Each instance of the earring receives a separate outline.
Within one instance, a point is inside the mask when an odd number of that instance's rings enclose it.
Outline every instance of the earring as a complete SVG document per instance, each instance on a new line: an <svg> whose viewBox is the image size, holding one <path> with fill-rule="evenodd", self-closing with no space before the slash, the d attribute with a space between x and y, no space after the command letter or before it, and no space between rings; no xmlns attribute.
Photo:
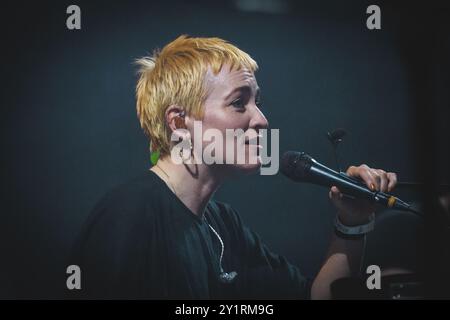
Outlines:
<svg viewBox="0 0 450 320"><path fill-rule="evenodd" d="M189 160L191 158L192 154L193 147L191 139L187 140L189 141L189 147L190 151L187 158L185 157L184 156L184 151L183 153L184 149L182 148L180 148L179 153L180 158L185 162Z"/></svg>

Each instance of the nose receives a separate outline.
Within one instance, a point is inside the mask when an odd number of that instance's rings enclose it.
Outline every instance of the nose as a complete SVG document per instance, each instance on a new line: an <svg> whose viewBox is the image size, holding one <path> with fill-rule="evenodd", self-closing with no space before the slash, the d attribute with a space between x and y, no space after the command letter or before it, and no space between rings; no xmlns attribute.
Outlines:
<svg viewBox="0 0 450 320"><path fill-rule="evenodd" d="M267 129L269 125L268 121L264 115L259 108L255 105L252 109L252 114L250 122L249 127L254 129L256 130L263 129Z"/></svg>

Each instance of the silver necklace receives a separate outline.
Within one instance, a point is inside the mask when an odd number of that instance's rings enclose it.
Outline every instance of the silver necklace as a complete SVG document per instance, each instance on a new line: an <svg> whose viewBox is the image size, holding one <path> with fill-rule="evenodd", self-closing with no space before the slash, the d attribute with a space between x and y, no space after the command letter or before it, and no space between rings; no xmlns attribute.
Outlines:
<svg viewBox="0 0 450 320"><path fill-rule="evenodd" d="M237 275L237 272L234 271L230 272L226 272L223 270L222 263L223 256L225 247L222 239L219 234L208 222L205 215L204 214L204 219L206 223L213 232L218 239L220 243L221 247L221 251L219 261L219 266L220 270L219 279L222 283L229 283L233 282ZM176 196L178 196L174 187L170 180L170 177L157 163L156 166L157 167L166 175L168 184Z"/></svg>
<svg viewBox="0 0 450 320"><path fill-rule="evenodd" d="M220 270L219 279L222 283L231 283L236 278L237 274L238 273L234 271L230 272L226 272L223 270L222 263L223 256L224 250L224 243L218 232L207 222L206 218L205 216L205 220L210 229L211 229L218 239L221 245L221 252L219 260L219 266Z"/></svg>

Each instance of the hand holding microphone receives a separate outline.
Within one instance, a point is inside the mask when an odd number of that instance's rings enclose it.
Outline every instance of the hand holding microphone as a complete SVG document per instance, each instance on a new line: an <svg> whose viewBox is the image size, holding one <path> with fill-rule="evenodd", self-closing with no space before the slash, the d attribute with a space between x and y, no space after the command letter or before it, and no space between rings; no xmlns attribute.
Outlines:
<svg viewBox="0 0 450 320"><path fill-rule="evenodd" d="M306 182L320 185L331 188L329 194L330 198L339 211L339 219L346 225L359 225L368 221L370 216L375 211L375 205L378 204L402 210L408 210L412 211L410 205L391 195L386 193L393 190L397 182L396 174L379 169L373 169L365 165L349 167L346 173L339 173L321 164L303 152L288 151L282 156L281 163L281 170L284 175L297 182Z"/></svg>
<svg viewBox="0 0 450 320"><path fill-rule="evenodd" d="M366 223L372 213L375 212L376 206L376 202L358 198L352 199L351 200L345 197L338 187L332 186L329 193L329 196L332 202L339 211L339 219L346 225L357 225ZM373 169L364 164L357 166L350 166L345 173L351 178L361 179L372 192L384 192L393 190L397 181L396 173L386 172L380 169Z"/></svg>

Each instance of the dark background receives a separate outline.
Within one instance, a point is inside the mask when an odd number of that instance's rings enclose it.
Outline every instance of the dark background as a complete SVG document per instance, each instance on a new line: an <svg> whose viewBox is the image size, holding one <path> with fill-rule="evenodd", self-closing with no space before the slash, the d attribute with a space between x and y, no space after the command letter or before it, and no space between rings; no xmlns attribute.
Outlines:
<svg viewBox="0 0 450 320"><path fill-rule="evenodd" d="M420 5L357 1L261 1L256 9L248 9L249 1L199 1L190 3L170 0L159 3L151 1L45 1L2 5L2 108L1 117L2 177L0 243L0 298L58 298L65 279L65 259L72 243L95 202L110 188L149 169L148 144L139 126L135 110L136 69L132 61L184 34L195 36L216 36L228 40L250 54L260 64L257 79L262 90L263 110L272 128L280 128L280 152L291 150L305 151L325 164L334 167L332 150L325 133L341 126L349 132L340 148L343 166L365 163L371 166L397 172L400 180L427 182L423 191L429 191L437 180L448 183L450 157L448 152L449 66L450 42L448 28L450 14L443 2L428 1ZM327 190L311 185L293 184L281 175L246 177L223 186L215 198L233 204L247 224L260 234L270 248L284 255L311 278L317 272L326 252L334 211L327 197ZM371 31L366 28L366 8L370 3L381 6L382 29ZM70 31L66 27L66 7L76 3L81 9L81 30ZM395 230L382 247L371 244L373 256L382 256L391 241L395 242L403 235ZM420 200L417 195L406 190L398 190L404 200Z"/></svg>

